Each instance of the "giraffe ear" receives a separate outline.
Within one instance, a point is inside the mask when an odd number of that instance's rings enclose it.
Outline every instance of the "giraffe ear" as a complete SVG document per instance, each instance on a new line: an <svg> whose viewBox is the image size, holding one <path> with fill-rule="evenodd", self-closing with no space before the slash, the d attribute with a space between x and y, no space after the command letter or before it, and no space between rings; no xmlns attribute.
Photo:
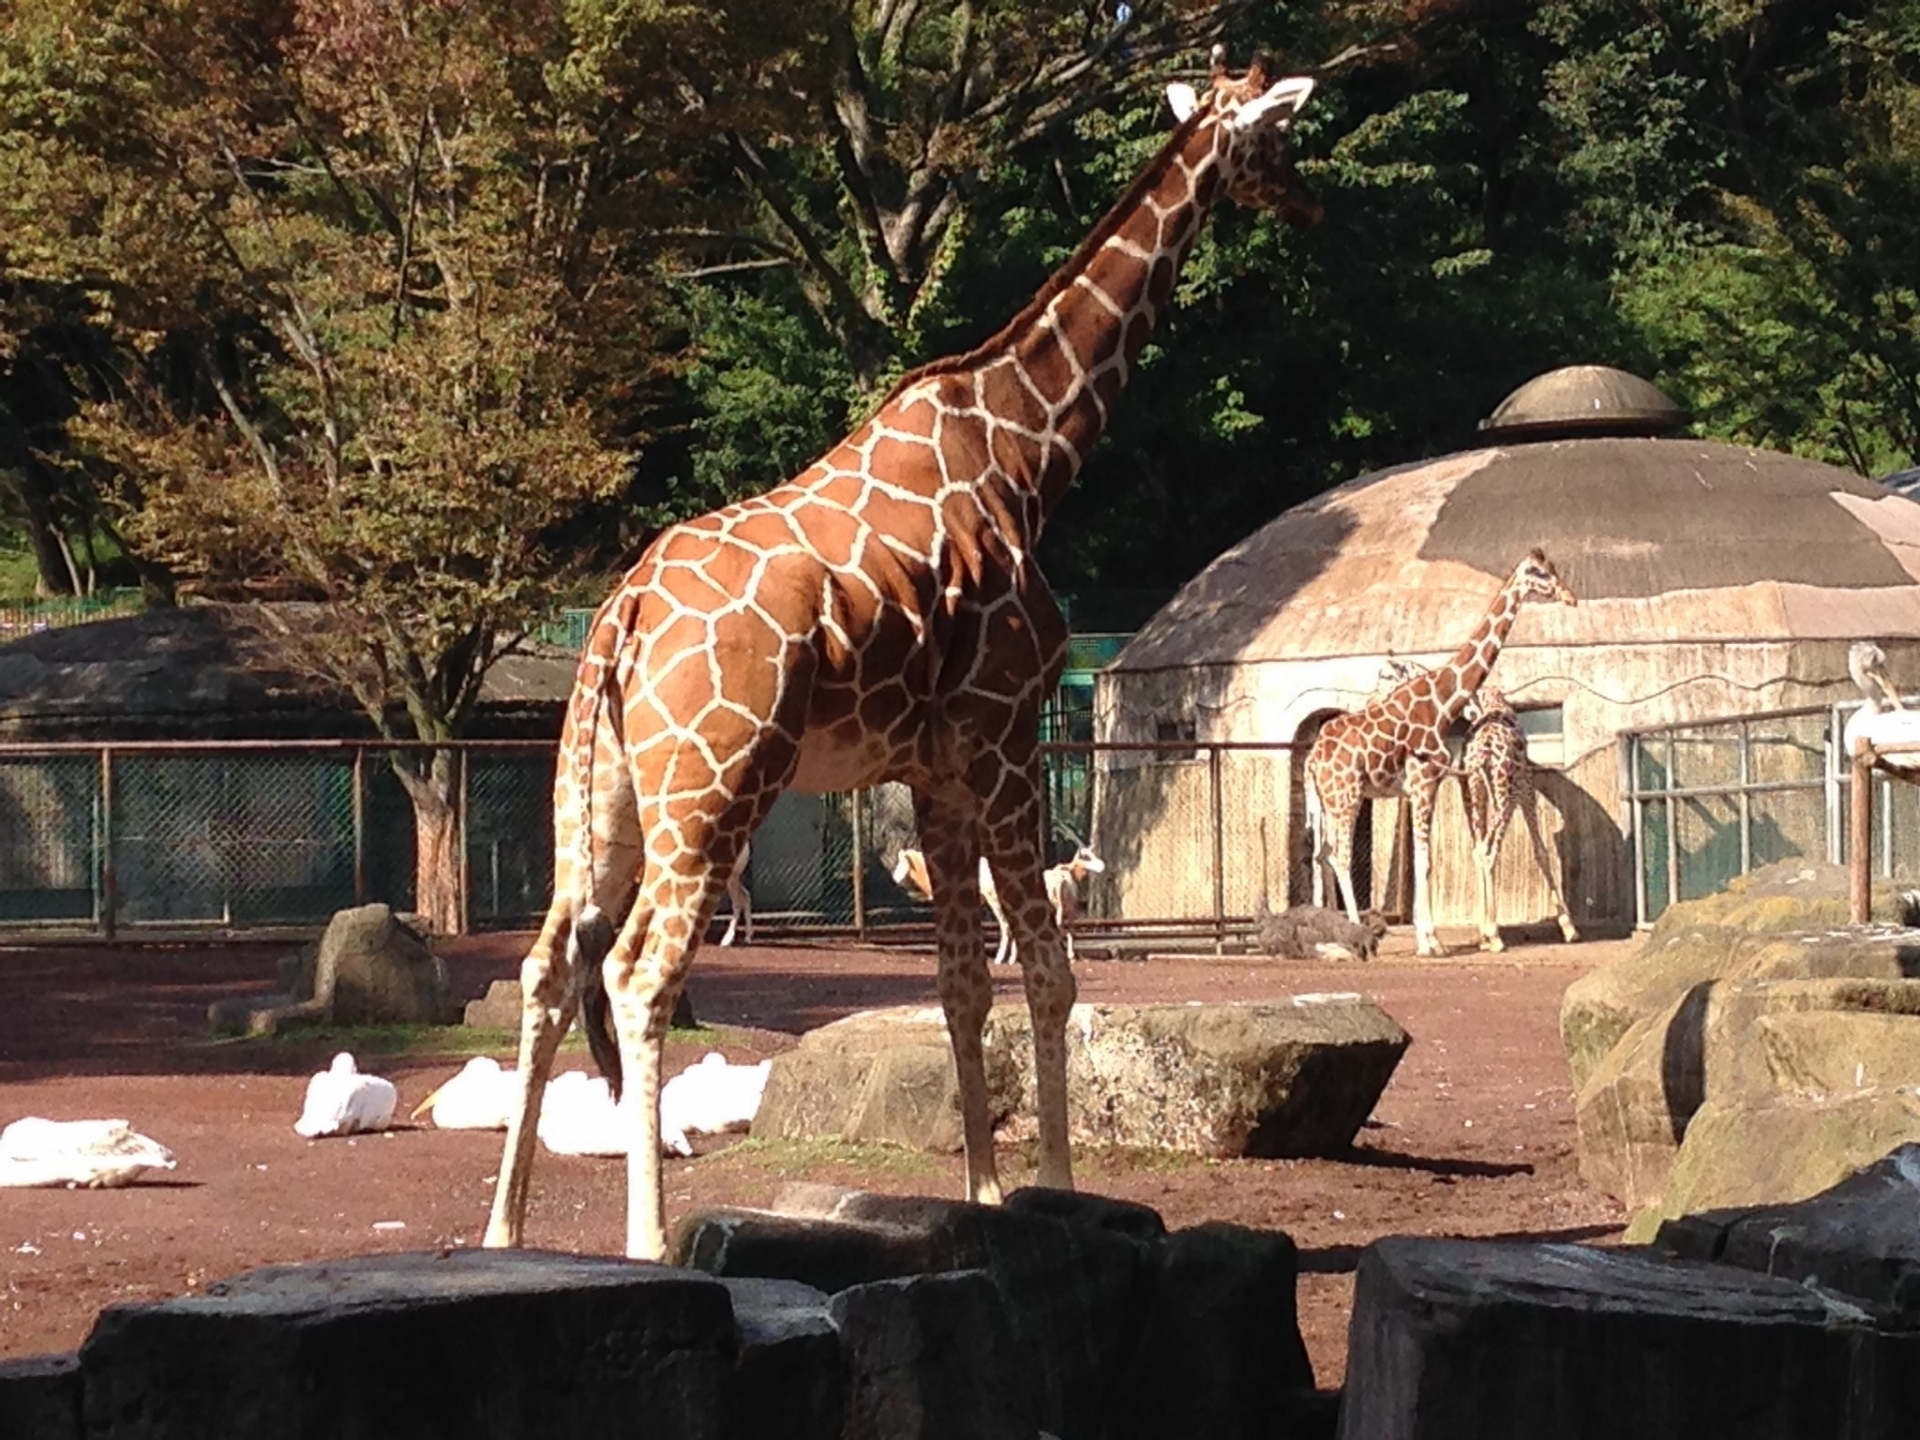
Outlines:
<svg viewBox="0 0 1920 1440"><path fill-rule="evenodd" d="M1175 82L1167 85L1166 96L1177 122L1185 122L1198 107L1198 94L1192 86L1181 82Z"/></svg>
<svg viewBox="0 0 1920 1440"><path fill-rule="evenodd" d="M1272 124L1284 130L1313 91L1316 82L1310 77L1296 76L1280 80L1258 97L1240 106L1234 113L1228 123L1235 132L1244 132L1262 124Z"/></svg>

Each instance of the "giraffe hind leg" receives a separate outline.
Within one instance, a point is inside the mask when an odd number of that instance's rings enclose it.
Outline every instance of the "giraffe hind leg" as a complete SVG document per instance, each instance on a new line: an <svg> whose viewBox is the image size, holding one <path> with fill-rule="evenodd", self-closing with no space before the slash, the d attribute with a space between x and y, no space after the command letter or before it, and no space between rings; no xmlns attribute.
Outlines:
<svg viewBox="0 0 1920 1440"><path fill-rule="evenodd" d="M1566 943L1576 943L1581 937L1569 911L1553 852L1544 841L1532 795L1527 795L1523 801L1523 815L1536 863L1545 879L1556 911L1556 919Z"/></svg>
<svg viewBox="0 0 1920 1440"><path fill-rule="evenodd" d="M560 1044L581 1003L583 981L597 971L600 956L611 937L611 928L598 908L588 904L576 918L571 901L563 898L553 903L541 933L522 965L523 1014L517 1071L518 1087L483 1243L488 1247L515 1247L522 1243L534 1147L544 1091Z"/></svg>

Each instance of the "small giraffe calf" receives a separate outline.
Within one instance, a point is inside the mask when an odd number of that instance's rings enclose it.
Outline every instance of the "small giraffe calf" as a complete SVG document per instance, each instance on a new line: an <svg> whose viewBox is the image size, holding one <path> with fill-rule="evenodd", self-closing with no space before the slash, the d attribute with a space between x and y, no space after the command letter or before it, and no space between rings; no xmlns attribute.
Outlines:
<svg viewBox="0 0 1920 1440"><path fill-rule="evenodd" d="M1468 824L1474 840L1480 892L1481 948L1496 952L1505 948L1497 926L1495 873L1506 832L1516 811L1525 823L1535 860L1549 888L1563 938L1572 944L1580 935L1569 913L1555 861L1540 832L1534 801L1535 790L1525 736L1516 714L1502 691L1492 685L1482 685L1468 700L1462 714L1469 728L1462 760L1463 782Z"/></svg>
<svg viewBox="0 0 1920 1440"><path fill-rule="evenodd" d="M1069 964L1075 959L1069 922L1081 913L1081 890L1091 874L1105 871L1104 861L1088 846L1080 846L1070 861L1047 868L1042 877L1047 896L1060 927ZM992 963L1010 963L1017 957L989 862L983 857L979 863L979 887L982 900L993 914L999 929L999 942ZM924 898L931 898L931 885L922 851L912 848L901 849L891 873L895 882Z"/></svg>

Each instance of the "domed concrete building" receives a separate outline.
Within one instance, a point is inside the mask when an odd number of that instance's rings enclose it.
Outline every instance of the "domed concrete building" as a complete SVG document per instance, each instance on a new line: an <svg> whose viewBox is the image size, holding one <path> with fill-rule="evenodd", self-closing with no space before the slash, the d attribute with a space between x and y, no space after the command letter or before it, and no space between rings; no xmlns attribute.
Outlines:
<svg viewBox="0 0 1920 1440"><path fill-rule="evenodd" d="M1903 689L1920 679L1920 505L1858 475L1807 459L1684 436L1684 415L1656 386L1617 370L1585 365L1550 372L1517 389L1481 424L1482 447L1361 476L1288 511L1222 555L1151 619L1098 680L1095 734L1104 741L1282 741L1294 752L1223 754L1224 907L1229 915L1309 899L1299 762L1326 717L1365 704L1390 656L1440 666L1470 635L1516 563L1534 547L1545 551L1580 604L1523 607L1490 676L1523 714L1551 844L1556 839L1575 919L1626 924L1637 915L1621 733L1693 720L1774 712L1855 698L1845 659L1854 638L1878 638ZM1121 914L1194 913L1165 891L1194 870L1195 798L1207 783L1187 757L1106 751L1099 760L1095 828ZM1478 898L1456 784L1445 785L1435 834L1434 915L1441 925L1472 923ZM1374 902L1404 912L1400 825L1377 801L1360 852ZM1552 914L1518 822L1501 863L1501 919L1513 924ZM1824 766L1822 730L1790 727L1756 765Z"/></svg>

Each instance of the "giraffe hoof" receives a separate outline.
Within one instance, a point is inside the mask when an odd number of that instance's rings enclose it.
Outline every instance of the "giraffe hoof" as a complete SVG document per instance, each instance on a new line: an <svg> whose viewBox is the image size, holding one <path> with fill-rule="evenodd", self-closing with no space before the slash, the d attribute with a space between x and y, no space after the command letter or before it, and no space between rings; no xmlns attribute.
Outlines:
<svg viewBox="0 0 1920 1440"><path fill-rule="evenodd" d="M1503 940L1496 935L1482 938L1481 948L1486 951L1496 953L1503 952L1506 948Z"/></svg>

